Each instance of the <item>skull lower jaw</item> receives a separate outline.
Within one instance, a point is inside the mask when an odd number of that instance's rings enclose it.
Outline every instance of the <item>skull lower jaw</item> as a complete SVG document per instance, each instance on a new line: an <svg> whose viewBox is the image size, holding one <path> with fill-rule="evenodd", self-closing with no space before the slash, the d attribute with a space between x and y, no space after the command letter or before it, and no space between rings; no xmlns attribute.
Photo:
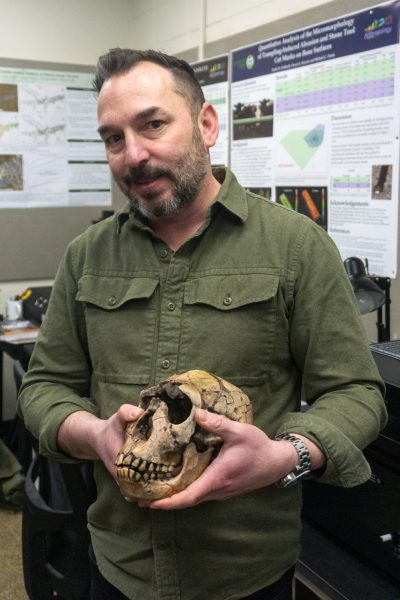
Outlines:
<svg viewBox="0 0 400 600"><path fill-rule="evenodd" d="M154 500L168 497L184 489L191 483L200 476L212 459L213 448L209 448L205 452L199 453L194 443L190 443L183 452L183 456L181 464L177 466L165 466L157 471L157 465L149 461L141 461L135 467L117 463L117 481L123 496L130 500ZM143 462L147 463L143 466Z"/></svg>

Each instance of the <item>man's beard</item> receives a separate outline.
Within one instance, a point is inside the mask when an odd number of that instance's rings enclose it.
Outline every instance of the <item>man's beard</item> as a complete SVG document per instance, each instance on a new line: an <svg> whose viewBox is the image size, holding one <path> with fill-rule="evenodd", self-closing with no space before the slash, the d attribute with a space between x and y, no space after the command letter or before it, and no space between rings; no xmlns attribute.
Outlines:
<svg viewBox="0 0 400 600"><path fill-rule="evenodd" d="M138 211L147 218L159 218L176 215L180 212L181 208L193 202L198 194L210 165L209 154L205 146L197 124L194 125L191 144L177 161L174 170L158 167L153 167L145 163L141 163L136 167L131 168L128 175L122 180L129 190L130 185L136 182L142 183L151 181L158 177L164 176L173 183L172 191L169 197L153 206L152 200L157 198L160 192L149 192L140 200L128 192L121 190L127 195L132 211Z"/></svg>

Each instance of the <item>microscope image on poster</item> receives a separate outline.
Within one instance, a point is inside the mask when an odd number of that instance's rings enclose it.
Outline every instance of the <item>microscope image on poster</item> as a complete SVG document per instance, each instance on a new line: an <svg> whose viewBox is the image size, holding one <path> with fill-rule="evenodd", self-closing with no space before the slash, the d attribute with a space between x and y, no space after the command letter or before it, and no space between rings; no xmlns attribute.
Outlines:
<svg viewBox="0 0 400 600"><path fill-rule="evenodd" d="M392 165L372 165L372 199L379 200L391 200L392 196Z"/></svg>
<svg viewBox="0 0 400 600"><path fill-rule="evenodd" d="M295 211L305 215L310 218L326 230L327 230L327 187L310 187L306 186L286 187L276 187L276 202Z"/></svg>

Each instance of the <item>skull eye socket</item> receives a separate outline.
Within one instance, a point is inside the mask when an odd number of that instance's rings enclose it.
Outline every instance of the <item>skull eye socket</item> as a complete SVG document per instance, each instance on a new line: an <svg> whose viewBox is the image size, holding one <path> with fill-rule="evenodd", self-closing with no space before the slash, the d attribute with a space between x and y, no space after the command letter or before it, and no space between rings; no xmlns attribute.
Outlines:
<svg viewBox="0 0 400 600"><path fill-rule="evenodd" d="M189 397L180 390L178 386L174 384L166 386L162 399L167 405L168 409L168 415L169 421L173 424L180 424L187 420L191 413L192 409L192 403Z"/></svg>

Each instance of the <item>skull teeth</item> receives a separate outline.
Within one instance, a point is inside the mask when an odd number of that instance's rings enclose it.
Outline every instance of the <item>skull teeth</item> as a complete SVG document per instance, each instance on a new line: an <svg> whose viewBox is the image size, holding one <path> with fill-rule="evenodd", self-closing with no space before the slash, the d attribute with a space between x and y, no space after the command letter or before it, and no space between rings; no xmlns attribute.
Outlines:
<svg viewBox="0 0 400 600"><path fill-rule="evenodd" d="M120 479L139 482L140 481L171 479L179 473L181 468L179 465L170 465L151 462L134 456L125 456L121 453L117 458L116 464L117 468L117 477Z"/></svg>

